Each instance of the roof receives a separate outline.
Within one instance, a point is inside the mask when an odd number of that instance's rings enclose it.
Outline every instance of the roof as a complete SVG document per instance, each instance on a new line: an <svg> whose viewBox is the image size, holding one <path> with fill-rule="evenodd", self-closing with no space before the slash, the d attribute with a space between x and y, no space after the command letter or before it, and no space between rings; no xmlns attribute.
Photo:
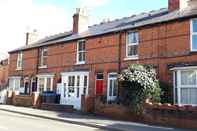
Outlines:
<svg viewBox="0 0 197 131"><path fill-rule="evenodd" d="M66 32L51 36L47 37L36 42L36 43L25 46L19 48L9 52L10 53L29 49L44 46L51 45L63 42L65 43L66 42L79 39L83 39L83 38L96 36L114 32L119 32L117 31L132 29L144 26L149 25L166 22L179 19L188 18L192 17L197 16L197 9L190 10L188 9L182 10L178 10L171 12L169 12L167 8L163 8L155 11L151 11L147 13L142 13L138 15L133 15L129 17L125 17L121 19L117 19L113 21L101 23L97 25L89 26L89 28L87 31L80 34L75 34L71 32L73 31L67 32Z"/></svg>

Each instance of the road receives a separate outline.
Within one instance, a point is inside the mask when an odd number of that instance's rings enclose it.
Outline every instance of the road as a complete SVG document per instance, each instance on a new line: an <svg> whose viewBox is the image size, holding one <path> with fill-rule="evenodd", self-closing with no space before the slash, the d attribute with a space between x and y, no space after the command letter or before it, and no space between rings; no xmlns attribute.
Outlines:
<svg viewBox="0 0 197 131"><path fill-rule="evenodd" d="M0 112L0 131L80 131L105 131L97 128L83 126L67 123L51 120L34 117L23 115L12 113L1 111ZM134 126L133 129L128 129L131 131L171 131L175 131L175 129L163 128L155 128L155 129L151 127L138 127ZM109 131L111 130L106 130ZM177 131L179 131L178 129ZM183 129L182 131L184 131Z"/></svg>

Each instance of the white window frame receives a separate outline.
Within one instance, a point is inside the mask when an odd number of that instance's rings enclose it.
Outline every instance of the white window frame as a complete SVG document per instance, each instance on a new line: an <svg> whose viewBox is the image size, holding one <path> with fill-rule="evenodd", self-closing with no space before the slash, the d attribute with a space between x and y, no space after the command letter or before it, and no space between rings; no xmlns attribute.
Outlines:
<svg viewBox="0 0 197 131"><path fill-rule="evenodd" d="M174 71L173 74L173 83L174 87L173 92L174 98L175 99L173 100L177 99L177 103L175 103L176 102L174 100L174 103L175 104L177 104L181 106L188 105L188 104L181 103L181 89L183 88L194 89L192 88L197 89L197 67L179 67L177 68L170 69ZM196 85L181 85L181 72L183 71L194 71L196 74ZM176 98L175 89L176 87L177 89L177 98ZM189 104L193 106L197 106L197 104ZM175 80L175 73L177 74L177 78ZM174 84L176 83L177 85Z"/></svg>
<svg viewBox="0 0 197 131"><path fill-rule="evenodd" d="M22 70L23 60L23 52L19 52L17 56L17 59L16 70Z"/></svg>
<svg viewBox="0 0 197 131"><path fill-rule="evenodd" d="M79 51L79 44L80 42L84 42L85 46L86 46L85 40L79 40L77 43L77 51L76 60L76 64L85 64L85 60L81 61L79 61L79 53L85 53L86 51L85 50ZM84 57L84 59L85 59L85 58Z"/></svg>
<svg viewBox="0 0 197 131"><path fill-rule="evenodd" d="M9 77L9 86L9 90L16 91L20 91L21 82L20 84L21 80L21 77L19 76L12 76L14 77ZM10 84L10 80L13 80L13 87L10 87L11 85ZM19 87L16 87L16 83L17 79L19 82Z"/></svg>
<svg viewBox="0 0 197 131"><path fill-rule="evenodd" d="M46 59L48 56L49 55L45 56L44 57L44 53L46 50L48 55L48 48L44 47L45 48L41 48L41 52L40 56L41 58L40 59L39 68L47 68L47 64L45 65L44 66L44 61L43 63L45 57Z"/></svg>
<svg viewBox="0 0 197 131"><path fill-rule="evenodd" d="M111 78L108 76L113 75L119 75L115 72L110 72L112 73L108 73L107 87L107 101L110 102L108 101L113 101L118 97L116 96L109 96L109 90L110 84L110 80L117 80L117 76L115 79L115 77L111 77ZM114 94L114 91L113 93L114 89L112 89L112 94Z"/></svg>
<svg viewBox="0 0 197 131"><path fill-rule="evenodd" d="M133 60L138 59L138 54L136 55L129 56L128 54L128 50L129 48L127 47L131 46L135 46L135 45L139 46L139 33L138 32L130 31L126 33L126 58L123 60ZM128 37L130 33L136 33L137 35L137 43L129 43L129 41ZM138 53L139 53L139 52L138 51Z"/></svg>
<svg viewBox="0 0 197 131"><path fill-rule="evenodd" d="M196 52L197 50L197 49L193 49L193 35L196 35L197 37L197 32L193 32L193 20L197 20L197 18L193 19L191 19L190 22L190 49L192 52Z"/></svg>
<svg viewBox="0 0 197 131"><path fill-rule="evenodd" d="M44 79L44 90L42 91L47 91L47 79L50 78L51 80L51 84L50 91L53 91L53 81L54 75L37 75L38 80L37 85L37 92L39 92L39 87L40 89L39 84L40 86L39 79L42 78Z"/></svg>

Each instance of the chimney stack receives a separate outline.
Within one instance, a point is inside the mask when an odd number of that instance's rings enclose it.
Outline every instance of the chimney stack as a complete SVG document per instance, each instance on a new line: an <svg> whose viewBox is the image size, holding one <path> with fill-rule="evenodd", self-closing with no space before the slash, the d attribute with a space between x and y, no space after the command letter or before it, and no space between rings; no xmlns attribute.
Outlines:
<svg viewBox="0 0 197 131"><path fill-rule="evenodd" d="M29 33L28 31L26 34L26 46L35 42L38 40L38 35L39 37L37 30L33 30L33 32Z"/></svg>
<svg viewBox="0 0 197 131"><path fill-rule="evenodd" d="M168 0L168 6L169 12L171 12L177 10L189 9L193 9L197 7L197 0Z"/></svg>
<svg viewBox="0 0 197 131"><path fill-rule="evenodd" d="M78 34L88 30L89 18L87 14L87 9L85 8L78 8L77 7L76 12L73 16L73 33L74 33Z"/></svg>

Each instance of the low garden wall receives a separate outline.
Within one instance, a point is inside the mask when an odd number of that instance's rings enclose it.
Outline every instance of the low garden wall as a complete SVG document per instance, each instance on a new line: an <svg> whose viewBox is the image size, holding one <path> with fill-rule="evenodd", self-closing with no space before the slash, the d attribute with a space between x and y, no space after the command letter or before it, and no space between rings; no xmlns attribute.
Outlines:
<svg viewBox="0 0 197 131"><path fill-rule="evenodd" d="M95 110L96 114L102 115L105 116L109 116L109 117L121 120L127 120L131 121L140 122L151 124L156 124L166 126L170 126L184 128L197 128L197 107L187 106L180 107L178 106L167 104L153 104L148 102L143 105L144 108L142 114L140 115L136 115L130 111L132 110L122 105L114 104L103 104L102 102L96 101L96 108Z"/></svg>
<svg viewBox="0 0 197 131"><path fill-rule="evenodd" d="M168 126L173 126L185 128L197 128L197 107L187 106L180 106L168 104L159 104L145 103L144 108L145 108L143 113L144 121L148 123L156 124L160 124Z"/></svg>
<svg viewBox="0 0 197 131"><path fill-rule="evenodd" d="M39 93L36 93L36 92L31 95L16 95L16 93L12 91L8 91L7 94L7 102L5 103L17 106L30 107L39 108L41 104L41 101Z"/></svg>
<svg viewBox="0 0 197 131"><path fill-rule="evenodd" d="M13 97L13 105L18 106L31 107L32 105L32 96L24 95L17 95Z"/></svg>

